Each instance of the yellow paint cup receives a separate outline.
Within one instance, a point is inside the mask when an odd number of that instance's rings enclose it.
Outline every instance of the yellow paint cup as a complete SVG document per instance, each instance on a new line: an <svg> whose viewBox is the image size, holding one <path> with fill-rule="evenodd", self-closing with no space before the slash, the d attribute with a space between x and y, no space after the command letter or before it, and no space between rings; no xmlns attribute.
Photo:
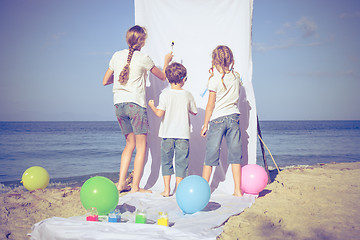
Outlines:
<svg viewBox="0 0 360 240"><path fill-rule="evenodd" d="M159 212L158 218L157 220L157 224L159 225L168 226L168 216L167 212Z"/></svg>

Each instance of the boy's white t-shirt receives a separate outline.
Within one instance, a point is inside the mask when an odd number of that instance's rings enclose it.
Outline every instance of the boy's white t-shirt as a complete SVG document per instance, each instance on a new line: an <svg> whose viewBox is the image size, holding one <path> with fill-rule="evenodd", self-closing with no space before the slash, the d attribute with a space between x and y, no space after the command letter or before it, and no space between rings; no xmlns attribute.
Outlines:
<svg viewBox="0 0 360 240"><path fill-rule="evenodd" d="M159 133L159 137L164 138L171 138L190 139L190 119L189 112L197 113L197 109L195 101L191 93L185 90L165 89L160 95L159 100L159 104L157 108L166 111L160 124Z"/></svg>
<svg viewBox="0 0 360 240"><path fill-rule="evenodd" d="M221 79L222 75L219 72L215 71L214 75L209 81L208 86L208 90L216 92L216 96L215 107L212 114L210 121L220 117L232 114L239 114L240 112L237 105L238 103L240 91L241 84L240 75L235 72L234 74L231 72L225 75L223 79L225 85L227 89L225 89L222 83Z"/></svg>
<svg viewBox="0 0 360 240"><path fill-rule="evenodd" d="M134 51L130 64L130 68L129 79L125 85L121 85L118 80L121 72L126 64L129 50L125 48L125 50L115 52L111 59L109 64L109 68L114 71L114 81L113 85L114 101L114 105L118 103L128 102L132 102L137 104L144 108L147 108L146 102L145 91L146 85L147 71L149 71L153 68L155 64L148 55L139 51Z"/></svg>

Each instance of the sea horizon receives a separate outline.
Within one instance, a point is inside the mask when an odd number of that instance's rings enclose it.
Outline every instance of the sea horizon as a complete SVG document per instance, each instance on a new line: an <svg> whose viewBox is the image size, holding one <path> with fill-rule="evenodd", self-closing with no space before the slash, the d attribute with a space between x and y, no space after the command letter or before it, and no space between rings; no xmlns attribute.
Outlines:
<svg viewBox="0 0 360 240"><path fill-rule="evenodd" d="M51 179L50 186L76 186L91 176L100 175L106 176L113 181L117 181L118 173L115 169L119 169L121 152L125 144L124 137L122 136L116 121L0 121L0 161L3 167L0 171L0 186L19 186L23 171L32 166L41 166L48 170ZM308 166L320 163L343 162L355 162L360 161L360 150L358 146L360 139L360 120L260 120L260 126L262 138L269 149L280 169L291 166ZM270 169L276 169L269 153L265 148L267 163ZM263 166L263 160L258 140L257 153L257 164ZM101 158L101 167L98 165Z"/></svg>

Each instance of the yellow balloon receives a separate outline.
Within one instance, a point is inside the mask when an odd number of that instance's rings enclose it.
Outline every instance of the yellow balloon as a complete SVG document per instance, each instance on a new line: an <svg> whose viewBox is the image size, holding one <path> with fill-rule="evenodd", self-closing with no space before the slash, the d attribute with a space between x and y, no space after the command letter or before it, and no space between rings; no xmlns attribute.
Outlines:
<svg viewBox="0 0 360 240"><path fill-rule="evenodd" d="M43 168L38 166L34 166L29 168L23 173L21 182L27 190L32 191L38 189L43 189L47 187L49 183L49 175L47 171Z"/></svg>

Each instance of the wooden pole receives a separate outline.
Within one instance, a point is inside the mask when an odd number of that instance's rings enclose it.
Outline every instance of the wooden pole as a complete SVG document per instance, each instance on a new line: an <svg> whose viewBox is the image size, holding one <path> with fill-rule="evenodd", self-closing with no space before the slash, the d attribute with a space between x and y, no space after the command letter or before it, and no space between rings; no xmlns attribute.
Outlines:
<svg viewBox="0 0 360 240"><path fill-rule="evenodd" d="M262 153L263 160L264 162L264 166L268 176L268 183L270 183L271 182L270 175L268 168L267 162L265 154L264 146L261 140L259 139L260 144ZM261 131L259 123L259 119L257 115L257 130L258 134L262 139Z"/></svg>

